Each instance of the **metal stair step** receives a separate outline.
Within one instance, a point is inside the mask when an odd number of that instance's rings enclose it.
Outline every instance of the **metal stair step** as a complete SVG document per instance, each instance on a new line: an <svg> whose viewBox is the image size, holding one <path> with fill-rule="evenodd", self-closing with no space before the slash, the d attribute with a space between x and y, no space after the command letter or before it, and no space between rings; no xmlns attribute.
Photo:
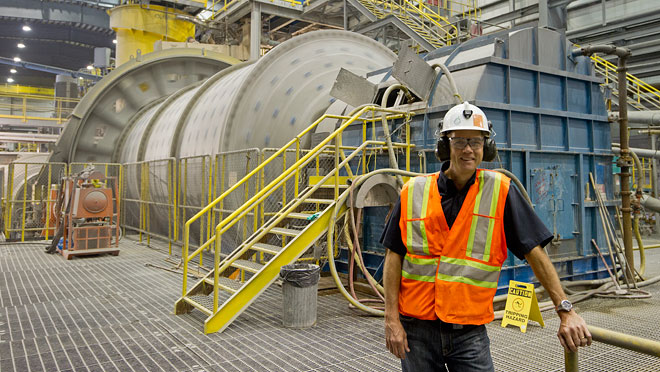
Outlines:
<svg viewBox="0 0 660 372"><path fill-rule="evenodd" d="M238 259L231 264L232 267L255 273L259 272L264 266L264 265L258 263L253 261L248 260Z"/></svg>
<svg viewBox="0 0 660 372"><path fill-rule="evenodd" d="M184 301L209 316L212 315L212 311L213 305L212 299L208 296L202 295L194 295L192 296L187 296L183 297Z"/></svg>
<svg viewBox="0 0 660 372"><path fill-rule="evenodd" d="M279 234L281 235L290 236L294 237L299 235L300 231L301 230L290 229L278 227L275 227L270 230L271 233Z"/></svg>
<svg viewBox="0 0 660 372"><path fill-rule="evenodd" d="M258 251L270 254L275 254L279 253L282 249L282 247L280 246L263 243L254 243L251 248Z"/></svg>
<svg viewBox="0 0 660 372"><path fill-rule="evenodd" d="M218 278L218 284L220 288L227 292L234 293L241 289L241 283L235 280L222 276ZM211 277L207 277L203 279L209 285L213 286L215 280Z"/></svg>
<svg viewBox="0 0 660 372"><path fill-rule="evenodd" d="M285 215L287 216L285 217L289 218L300 219L305 220L314 214L312 213L305 213L291 212Z"/></svg>
<svg viewBox="0 0 660 372"><path fill-rule="evenodd" d="M334 189L335 187L335 185L331 184L324 184L319 186L319 189ZM349 185L341 184L337 186L339 187L338 188L342 189L346 189L350 186Z"/></svg>
<svg viewBox="0 0 660 372"><path fill-rule="evenodd" d="M330 199L320 199L312 198L308 198L303 201L305 203L311 203L326 204L330 204L334 202L334 200Z"/></svg>

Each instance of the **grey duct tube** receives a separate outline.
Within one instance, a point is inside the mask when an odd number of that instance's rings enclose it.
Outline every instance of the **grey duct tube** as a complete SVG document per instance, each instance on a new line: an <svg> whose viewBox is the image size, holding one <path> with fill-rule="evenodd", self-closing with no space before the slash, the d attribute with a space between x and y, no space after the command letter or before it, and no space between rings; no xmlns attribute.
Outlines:
<svg viewBox="0 0 660 372"><path fill-rule="evenodd" d="M656 125L660 125L660 111L634 111L629 113L628 114L628 122L631 124ZM619 121L619 112L610 112L608 116L610 121Z"/></svg>
<svg viewBox="0 0 660 372"><path fill-rule="evenodd" d="M660 200L651 196L647 195L643 195L640 201L642 206L643 206L647 209L660 213Z"/></svg>
<svg viewBox="0 0 660 372"><path fill-rule="evenodd" d="M660 159L660 150L655 150L636 148L630 148L629 150L642 157ZM621 151L619 147L619 144L613 143L612 146L612 150L616 155L620 155Z"/></svg>
<svg viewBox="0 0 660 372"><path fill-rule="evenodd" d="M631 194L629 182L631 158L629 152L628 121L628 106L626 94L619 94L619 136L621 143L620 149L621 154L620 161L621 192L623 221L623 238L626 261L628 262L628 269L626 273L631 282L635 279L632 270L634 267L634 256L632 246L632 221ZM596 45L594 46L587 46L571 51L572 56L581 55L589 56L596 53L603 53L618 56L618 62L617 73L618 75L618 92L627 92L627 69L626 62L631 54L630 49L618 47L611 45Z"/></svg>

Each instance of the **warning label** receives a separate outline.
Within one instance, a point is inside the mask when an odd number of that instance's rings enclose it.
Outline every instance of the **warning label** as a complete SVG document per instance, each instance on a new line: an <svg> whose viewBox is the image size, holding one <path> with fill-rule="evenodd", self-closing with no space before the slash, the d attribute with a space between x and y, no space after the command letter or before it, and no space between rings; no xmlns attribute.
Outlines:
<svg viewBox="0 0 660 372"><path fill-rule="evenodd" d="M519 327L523 333L526 331L528 320L532 320L536 321L542 326L544 326L543 320L541 316L536 297L533 284L514 281L510 281L509 289L507 299L505 310L505 314L502 321L502 327L505 327L509 324Z"/></svg>

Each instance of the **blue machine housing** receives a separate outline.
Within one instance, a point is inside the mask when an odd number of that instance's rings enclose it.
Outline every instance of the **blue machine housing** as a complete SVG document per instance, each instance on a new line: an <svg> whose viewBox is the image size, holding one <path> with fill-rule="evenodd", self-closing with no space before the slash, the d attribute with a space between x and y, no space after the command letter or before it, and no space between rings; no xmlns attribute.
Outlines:
<svg viewBox="0 0 660 372"><path fill-rule="evenodd" d="M570 57L569 51L572 47L563 34L543 28L528 27L515 29L475 39L465 43L437 50L424 57L429 63L442 62L449 67L463 99L481 107L493 125L499 156L495 161L481 164L485 168L504 168L514 173L521 181L531 198L536 212L556 238L545 248L554 262L562 280L598 279L606 276L607 272L591 243L594 238L600 246L605 246L605 238L599 218L595 196L589 181L589 173L593 174L597 184L608 200L613 200L613 188L611 138L604 97L600 85L604 81L593 75L591 60L585 57ZM425 114L416 115L411 124L412 142L427 156L426 172L439 172L440 164L433 154L436 144L435 131L446 111L455 104L446 77L440 77L435 83ZM373 207L366 211L363 232L365 250L375 256L366 258L369 267L380 277L384 250L379 241L388 209ZM498 294L504 292L510 280L536 282L530 267L510 253L500 276ZM385 82L392 79L389 69L373 72L368 79L373 82ZM613 207L616 202L610 201L606 205ZM392 131L400 123L392 123Z"/></svg>

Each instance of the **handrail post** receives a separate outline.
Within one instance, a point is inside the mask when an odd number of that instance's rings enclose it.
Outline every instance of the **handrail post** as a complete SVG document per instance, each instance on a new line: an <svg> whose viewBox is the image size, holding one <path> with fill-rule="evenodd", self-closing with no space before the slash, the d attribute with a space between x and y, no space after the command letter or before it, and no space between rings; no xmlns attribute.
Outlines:
<svg viewBox="0 0 660 372"><path fill-rule="evenodd" d="M565 371L566 372L578 372L579 368L578 367L578 354L577 352L573 352L567 349L564 349Z"/></svg>

